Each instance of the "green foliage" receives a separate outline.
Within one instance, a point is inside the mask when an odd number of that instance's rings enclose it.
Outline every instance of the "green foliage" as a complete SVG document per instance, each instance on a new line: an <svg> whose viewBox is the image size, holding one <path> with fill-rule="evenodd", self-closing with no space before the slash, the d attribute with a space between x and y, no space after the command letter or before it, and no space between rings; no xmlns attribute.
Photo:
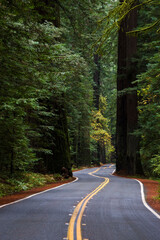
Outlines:
<svg viewBox="0 0 160 240"><path fill-rule="evenodd" d="M106 16L102 18L99 22L100 25L102 29L102 33L101 37L97 40L97 44L99 45L98 50L102 50L105 43L109 39L111 35L115 36L125 18L130 16L129 15L129 14L132 10L142 8L146 6L150 7L155 5L158 6L160 5L159 0L142 0L138 1L132 0L126 0L122 1L116 1L118 2L113 4L113 1L110 1L111 7L112 7ZM130 34L134 34L141 33L147 31L151 29L156 29L158 33L159 32L160 22L160 18L156 19L153 19L153 23L149 23L146 27L146 25L135 30L128 32Z"/></svg>
<svg viewBox="0 0 160 240"><path fill-rule="evenodd" d="M148 63L146 72L142 73L138 78L139 86L140 90L139 91L140 98L139 107L139 116L140 128L139 133L142 137L141 144L141 151L140 151L144 167L147 174L160 175L160 161L159 163L160 150L159 145L160 147L160 109L159 105L160 99L160 93L159 86L160 76L159 72L160 64L159 49L158 52L154 54L154 56L150 59Z"/></svg>
<svg viewBox="0 0 160 240"><path fill-rule="evenodd" d="M159 1L151 1L149 5L145 5L139 12L139 17L138 26L140 30L144 28L148 31L142 31L138 39L138 48L137 63L138 68L137 71L138 73L137 78L139 101L139 107L138 105L139 113L139 130L136 132L141 139L140 149L140 153L144 171L146 175L151 176L160 176L159 165L159 157L160 153L159 144L159 123L160 125L159 116L159 98L160 94L159 89L159 70L160 66L159 64L160 60L159 53L159 48L160 44L159 39L159 35L155 28L151 27L144 26L144 21L145 23L152 22L157 22L159 18Z"/></svg>
<svg viewBox="0 0 160 240"><path fill-rule="evenodd" d="M105 148L106 156L107 160L110 160L111 155L114 151L114 147L112 145L111 141L111 137L109 127L109 121L108 119L104 117L105 111L106 113L107 103L106 98L101 95L100 96L100 102L99 111L92 111L92 125L91 123L92 128L91 135L93 152L95 151L95 147L96 143L100 144L100 146Z"/></svg>
<svg viewBox="0 0 160 240"><path fill-rule="evenodd" d="M93 129L91 137L96 141L102 143L100 144L105 143L106 145L109 141L110 143L110 138L111 138L107 130L108 130L107 119L105 118L104 117L100 111L96 112L93 112L93 118L92 127Z"/></svg>
<svg viewBox="0 0 160 240"><path fill-rule="evenodd" d="M81 106L79 114L82 108L81 103L85 105L85 98L91 94L83 87L88 84L88 75L85 60L78 54L68 48L60 39L63 31L54 27L52 23L48 22L41 23L37 22L38 14L34 19L30 1L22 6L15 1L13 7L5 5L1 7L0 26L1 27L0 62L2 67L0 71L1 81L0 97L1 103L0 132L1 136L0 145L0 161L1 171L6 170L13 173L13 171L30 169L33 162L39 159L49 159L53 158L53 150L55 143L54 132L59 120L59 114L58 105L62 106L65 101L68 114L74 116L73 112L77 110L73 102L76 99L77 106ZM27 14L25 14L28 10L33 20L28 22ZM80 95L75 94L78 87ZM63 129L60 131L63 133ZM22 14L20 12L21 8Z"/></svg>
<svg viewBox="0 0 160 240"><path fill-rule="evenodd" d="M0 74L1 78L0 99L1 103L0 130L0 140L0 161L1 169L10 167L12 172L14 168L18 168L22 170L27 165L31 164L35 158L35 156L32 151L29 141L25 133L29 130L29 127L25 120L26 116L26 110L29 106L33 108L36 103L33 93L34 86L31 85L31 81L33 80L33 73L31 63L32 59L27 55L31 52L28 52L28 32L29 31L25 32L23 23L18 22L15 20L15 16L10 15L10 13L6 11L8 9L2 7L1 22L1 34L0 61L1 67Z"/></svg>
<svg viewBox="0 0 160 240"><path fill-rule="evenodd" d="M94 85L93 81L93 77L96 66L94 63L93 54L94 56L96 50L93 46L100 33L100 30L96 31L97 27L97 21L103 17L109 6L105 4L105 0L100 2L96 0L97 1L83 1L83 4L79 1L62 1L59 5L61 10L61 14L63 21L63 25L68 31L65 35L67 41L75 52L78 52L83 57L85 64L83 75L77 74L77 80L79 79L79 82L75 80L75 79L71 82L72 86L71 90L73 94L65 94L70 100L73 96L72 102L68 102L73 104L71 105L67 104L69 112L68 122L71 150L72 161L76 166L85 164L89 165L92 160L88 159L97 151L96 142L92 138L92 130L91 125L92 121L93 101L93 89ZM113 66L112 60L102 57L101 61L101 65L105 66L101 72L101 84L103 85L100 91L103 92L104 84L110 80L110 78L106 79L106 72L110 73L109 64ZM82 76L85 75L81 81L78 76ZM115 111L112 115L115 120ZM104 96L106 96L106 90L104 90ZM79 68L83 66L81 62ZM82 89L79 91L75 90L77 89ZM112 122L113 126L116 122ZM109 95L109 90L107 91L108 95ZM114 61L116 61L114 57Z"/></svg>
<svg viewBox="0 0 160 240"><path fill-rule="evenodd" d="M159 87L159 61L160 63L159 54L159 31L160 23L159 10L160 4L158 0L142 0L138 1L130 0L125 0L123 1L118 1L106 15L99 22L102 32L101 37L96 41L99 53L105 52L107 48L106 46L110 41L110 39L117 35L119 29L123 30L123 24L126 19L129 19L130 13L132 10L137 9L138 17L138 27L132 31L126 33L138 36L138 51L137 58L132 60L137 66L137 79L139 99L139 124L140 128L136 132L141 139L140 153L145 174L159 176L160 173L159 168L159 128L160 124L159 119L159 94L160 96ZM129 26L124 25L126 32ZM126 92L132 89L125 89Z"/></svg>
<svg viewBox="0 0 160 240"><path fill-rule="evenodd" d="M13 175L12 178L9 178L3 174L0 178L0 197L2 197L6 195L15 193L16 192L25 191L30 189L34 187L37 187L42 186L48 183L51 183L57 181L56 176L52 175L44 175L36 173L23 173L23 174L19 172L19 173Z"/></svg>
<svg viewBox="0 0 160 240"><path fill-rule="evenodd" d="M115 43L114 47L110 45L107 47L111 47L109 53L107 49L106 48L107 55L102 57L102 64L101 77L102 81L101 86L101 91L103 95L104 96L105 96L107 100L107 105L104 114L105 117L110 120L108 123L108 124L113 140L116 133L116 107L117 91L116 87L117 69L116 62L117 64L117 56L116 51L117 53L117 47L116 45L117 39L113 39L114 45Z"/></svg>
<svg viewBox="0 0 160 240"><path fill-rule="evenodd" d="M72 158L72 162L76 164L89 165L91 161L90 156L95 144L91 139L91 124L93 105L93 75L95 67L93 61L93 53L91 49L99 34L95 32L97 20L101 18L107 10L108 6L105 6L105 1L84 1L83 4L78 1L58 1L55 3L33 0L23 1L12 0L14 1L1 1L0 16L0 29L1 33L0 42L0 77L1 81L0 88L0 172L7 172L7 175L34 170L42 172L59 172L63 166L70 168L70 151ZM103 66L102 83L108 82L111 77L107 77L110 71L114 75L116 68L112 66L114 57L109 58L102 58ZM19 189L26 189L26 184L16 179L16 183ZM107 113L106 113L104 104L103 115L103 126L106 126ZM56 28L54 23L61 20L62 28ZM109 90L107 87L103 92L104 96L109 96ZM110 109L113 102L111 97L108 97ZM115 117L115 110L111 115ZM108 137L110 133L104 132ZM59 9L61 18L58 16ZM115 85L115 81L111 86Z"/></svg>

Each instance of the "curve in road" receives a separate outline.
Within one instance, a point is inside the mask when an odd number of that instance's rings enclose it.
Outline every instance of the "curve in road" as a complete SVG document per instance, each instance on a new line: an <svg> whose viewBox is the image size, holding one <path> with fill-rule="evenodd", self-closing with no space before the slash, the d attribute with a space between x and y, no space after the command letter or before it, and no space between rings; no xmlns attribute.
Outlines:
<svg viewBox="0 0 160 240"><path fill-rule="evenodd" d="M93 174L97 172L101 169L100 168L90 173L89 174L96 177L101 178L105 179L104 180L98 187L85 197L77 206L74 211L70 221L68 230L68 234L67 238L70 240L82 240L81 223L83 214L86 206L90 199L94 196L106 186L109 182L109 178L98 176L97 176Z"/></svg>
<svg viewBox="0 0 160 240"><path fill-rule="evenodd" d="M54 240L71 239L69 235L67 237L68 227L71 228L70 222L73 217L76 208L78 212L73 222L72 231L74 240L77 240L77 231L81 239L98 240L156 240L160 239L160 223L159 218L146 208L142 202L141 188L138 182L132 179L123 178L111 175L111 174L115 168L113 165L108 164L100 168L95 168L94 172L90 169L86 169L73 173L79 180L73 183L64 185L59 188L54 188L26 199L15 204L10 204L0 209L0 239L5 240ZM79 208L75 207L79 203Z"/></svg>

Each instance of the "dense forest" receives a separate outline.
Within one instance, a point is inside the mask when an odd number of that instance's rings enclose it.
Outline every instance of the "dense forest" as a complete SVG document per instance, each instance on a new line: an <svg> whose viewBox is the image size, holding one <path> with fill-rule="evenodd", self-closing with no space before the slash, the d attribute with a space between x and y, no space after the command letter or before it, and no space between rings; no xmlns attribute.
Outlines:
<svg viewBox="0 0 160 240"><path fill-rule="evenodd" d="M68 176L72 176L72 167L89 166L114 161L116 162L117 171L133 174L141 174L158 177L160 173L160 70L160 0L141 0L137 1L131 0L100 0L73 0L28 0L24 1L14 0L0 0L0 82L0 174L11 177L24 172L34 172L46 174L62 173L64 169L68 171Z"/></svg>

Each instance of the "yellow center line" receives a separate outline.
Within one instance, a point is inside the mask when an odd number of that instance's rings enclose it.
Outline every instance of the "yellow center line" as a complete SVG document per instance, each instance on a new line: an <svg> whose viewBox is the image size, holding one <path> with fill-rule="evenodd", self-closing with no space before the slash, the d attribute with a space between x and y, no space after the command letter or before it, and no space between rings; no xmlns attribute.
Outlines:
<svg viewBox="0 0 160 240"><path fill-rule="evenodd" d="M109 181L109 180L108 178L106 182L106 178L103 184L97 191L90 195L88 199L84 202L83 206L79 214L77 222L77 240L82 240L81 227L81 222L83 214L83 213L88 202L92 197L98 193L101 189L105 187L105 186Z"/></svg>
<svg viewBox="0 0 160 240"><path fill-rule="evenodd" d="M87 204L90 199L95 195L109 183L109 178L97 176L93 174L97 172L101 169L100 168L90 173L89 174L95 177L101 178L105 179L98 187L85 197L77 206L74 211L72 216L70 220L68 231L68 232L67 236L69 240L78 240L82 240L81 226L81 222L84 211ZM76 239L74 237L74 229L76 229ZM76 221L77 219L77 223ZM76 223L76 227L75 225Z"/></svg>
<svg viewBox="0 0 160 240"><path fill-rule="evenodd" d="M108 167L110 168L116 164L113 164Z"/></svg>

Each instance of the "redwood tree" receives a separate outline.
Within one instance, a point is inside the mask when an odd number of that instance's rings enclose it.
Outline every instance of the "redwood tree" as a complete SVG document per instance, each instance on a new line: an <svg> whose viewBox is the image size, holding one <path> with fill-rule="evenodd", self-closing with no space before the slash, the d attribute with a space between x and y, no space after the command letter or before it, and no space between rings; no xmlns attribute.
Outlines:
<svg viewBox="0 0 160 240"><path fill-rule="evenodd" d="M137 37L126 33L136 28L137 24L137 9L132 9L128 14L122 22L121 22L119 31L118 42L118 66L117 89L118 94L117 99L117 135L116 140L117 162L117 171L124 171L128 173L133 174L142 173L142 169L138 152L139 148L139 141L138 137L134 135L134 132L137 128L138 119L137 104L137 93L134 87L136 87L133 83L136 79L136 64L132 62L137 50Z"/></svg>

